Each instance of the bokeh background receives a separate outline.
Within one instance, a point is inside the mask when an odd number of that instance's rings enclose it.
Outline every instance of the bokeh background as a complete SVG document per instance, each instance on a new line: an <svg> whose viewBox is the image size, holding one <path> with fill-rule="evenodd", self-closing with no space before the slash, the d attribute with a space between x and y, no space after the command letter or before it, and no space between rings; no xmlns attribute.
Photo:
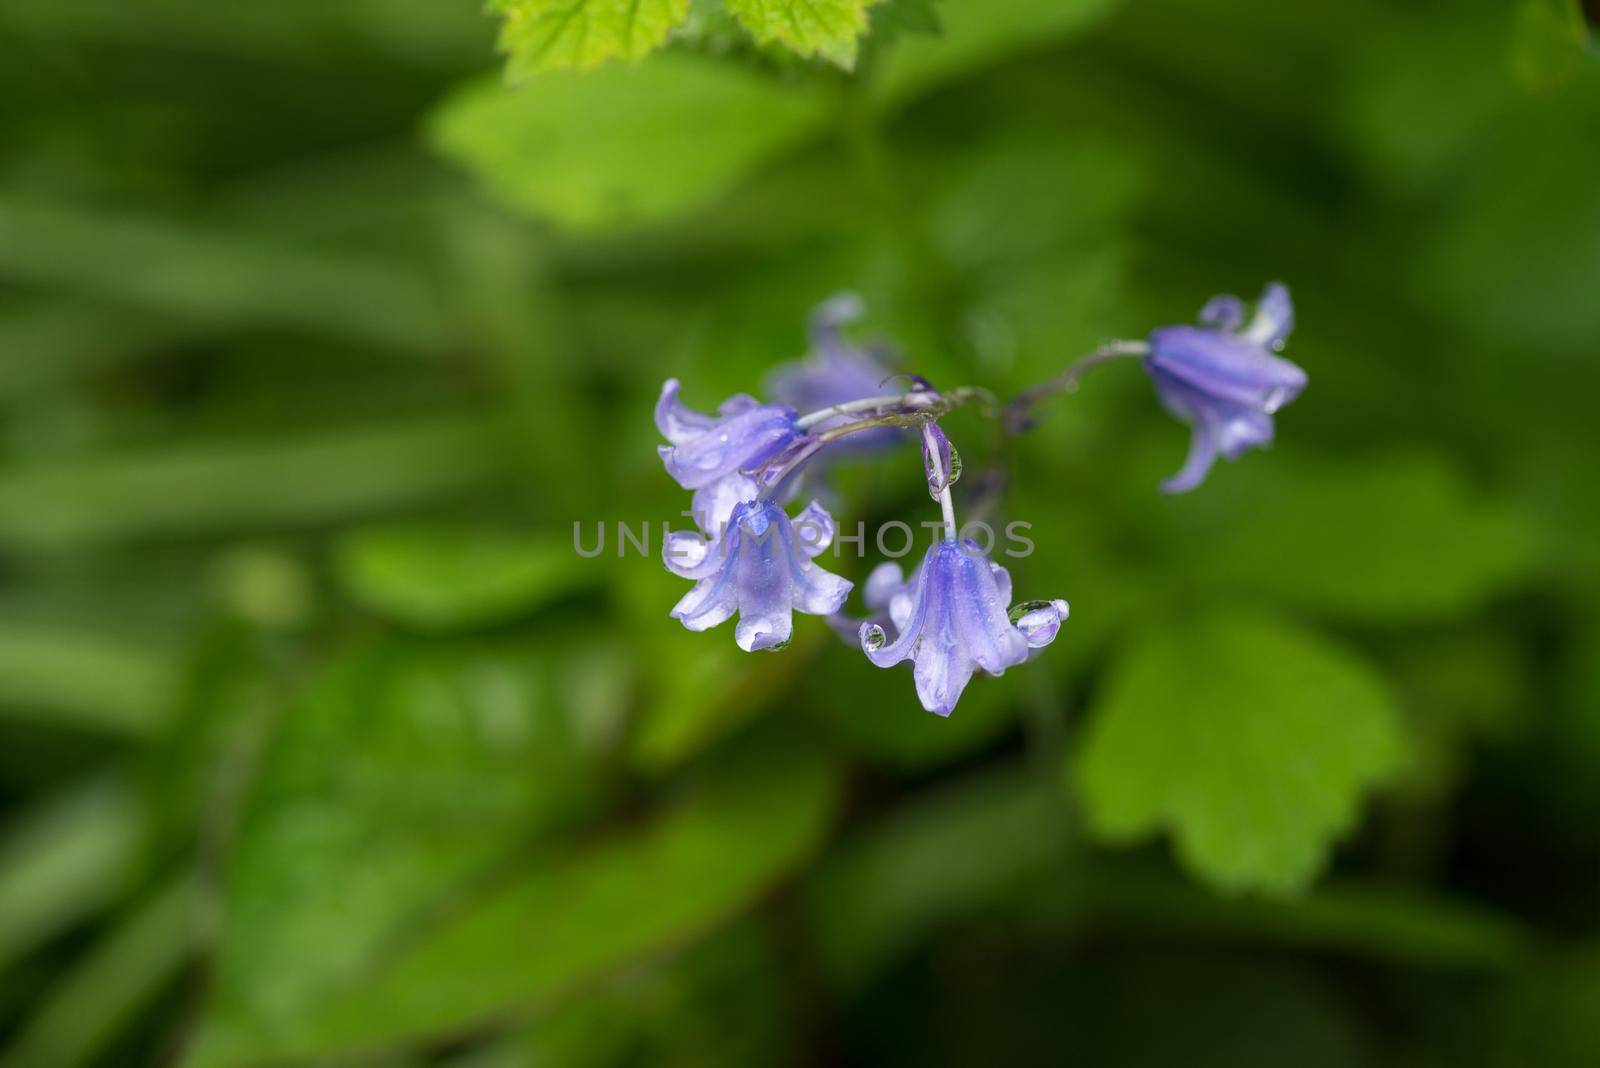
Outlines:
<svg viewBox="0 0 1600 1068"><path fill-rule="evenodd" d="M493 22L470 0L5 0L0 5L0 1011L0 1066L530 1066L866 1064L1581 1065L1600 1059L1600 63L1576 3L1353 0L957 0L879 5L854 75L753 44L707 4L660 54L505 89ZM1037 552L1011 565L1020 597L1067 597L1074 617L1039 660L973 686L948 721L920 711L907 668L882 672L808 616L782 655L740 654L727 628L692 636L665 616L685 587L651 556L576 556L572 523L677 522L686 497L661 472L649 408L669 374L704 409L805 352L808 309L846 288L867 298L860 338L894 341L902 369L1011 394L1103 341L1190 318L1214 292L1254 296L1270 278L1291 285L1300 319L1288 350L1312 384L1279 418L1279 446L1219 467L1199 493L1158 495L1188 445L1133 364L1105 368L1010 444L971 409L946 423L967 463L957 507L1004 470L998 516L1032 522ZM821 487L842 522L932 518L914 450L860 457ZM877 558L829 564L859 581Z"/></svg>

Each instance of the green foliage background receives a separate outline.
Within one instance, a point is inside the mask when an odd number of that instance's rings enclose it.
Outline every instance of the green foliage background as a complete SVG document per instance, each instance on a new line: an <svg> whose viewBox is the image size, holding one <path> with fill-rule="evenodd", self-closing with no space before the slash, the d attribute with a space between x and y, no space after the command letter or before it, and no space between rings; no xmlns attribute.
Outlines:
<svg viewBox="0 0 1600 1068"><path fill-rule="evenodd" d="M0 1066L530 1066L868 1064L1583 1065L1600 1051L1600 432L1600 66L1579 8L1565 1L1380 3L1376 0L941 0L716 3L498 0L487 18L470 0L79 0L0 3L0 798ZM1279 419L1279 447L1221 467L1195 495L1157 495L1187 445L1132 365L1102 370L1009 449L1004 517L1029 520L1039 551L1012 567L1020 597L1068 597L1074 617L1036 663L974 685L949 721L919 710L907 671L878 671L810 619L783 655L742 655L726 630L692 636L665 616L683 586L651 557L574 554L572 522L674 522L685 501L656 461L649 407L669 374L704 408L802 353L808 308L846 287L869 300L862 336L896 338L907 370L1012 394L1104 340L1187 319L1216 291L1252 296L1272 277L1291 284L1300 320L1289 350L1312 385ZM927 517L917 460L909 451L866 460L843 477L836 514L846 522ZM989 425L967 410L948 421L970 476L1000 459ZM875 559L832 565L860 580Z"/></svg>

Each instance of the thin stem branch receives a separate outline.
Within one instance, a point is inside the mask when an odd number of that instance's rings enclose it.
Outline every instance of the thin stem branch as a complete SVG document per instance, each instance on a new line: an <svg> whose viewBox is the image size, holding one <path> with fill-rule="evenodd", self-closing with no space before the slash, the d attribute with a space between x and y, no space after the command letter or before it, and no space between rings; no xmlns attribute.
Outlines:
<svg viewBox="0 0 1600 1068"><path fill-rule="evenodd" d="M902 394L871 397L845 402L814 411L798 418L796 424L800 430L805 431L818 424L841 415L852 414L896 407L915 407L936 402L938 394L918 390Z"/></svg>
<svg viewBox="0 0 1600 1068"><path fill-rule="evenodd" d="M1058 393L1073 391L1088 372L1105 364L1123 359L1145 357L1149 352L1149 344L1143 341L1117 340L1105 344L1070 365L1057 375L1023 391L1007 405L1004 414L1004 424L1007 432L1015 434L1029 427L1033 409L1042 401Z"/></svg>
<svg viewBox="0 0 1600 1068"><path fill-rule="evenodd" d="M864 398L841 403L811 412L799 417L795 423L801 431L807 431L821 423L841 415L874 412L881 414L919 414L942 415L960 406L977 401L992 407L996 402L994 395L985 388L967 386L944 392L918 388L901 394Z"/></svg>

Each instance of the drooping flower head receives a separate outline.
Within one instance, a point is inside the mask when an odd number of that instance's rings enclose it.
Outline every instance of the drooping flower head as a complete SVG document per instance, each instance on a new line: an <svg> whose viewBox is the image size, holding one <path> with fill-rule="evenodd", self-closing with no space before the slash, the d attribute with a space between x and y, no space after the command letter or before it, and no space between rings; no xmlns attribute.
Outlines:
<svg viewBox="0 0 1600 1068"><path fill-rule="evenodd" d="M738 613L734 639L743 650L780 649L791 639L793 611L825 616L839 611L853 584L811 562L831 544L835 530L831 516L814 501L793 522L777 504L761 498L735 505L725 531L709 539L689 531L672 532L663 545L663 561L672 572L697 583L670 612L690 630L708 630Z"/></svg>
<svg viewBox="0 0 1600 1068"><path fill-rule="evenodd" d="M842 328L864 316L866 306L860 295L846 291L829 298L814 309L808 321L809 353L805 359L778 366L767 379L768 392L779 401L801 411L814 411L884 393L884 381L892 374L883 361L884 349L859 346L846 337ZM901 436L892 429L869 431L850 439L850 447L856 449L875 444L893 443ZM826 430L850 420L843 415L818 423L815 429Z"/></svg>
<svg viewBox="0 0 1600 1068"><path fill-rule="evenodd" d="M697 522L709 534L726 524L735 505L756 497L759 488L749 476L740 472L754 469L793 443L800 435L794 409L784 405L766 405L743 393L725 400L714 416L694 411L679 401L679 381L674 378L666 381L655 409L656 426L670 444L657 448L668 473L684 488L695 490L693 506Z"/></svg>
<svg viewBox="0 0 1600 1068"><path fill-rule="evenodd" d="M924 708L940 715L950 714L976 669L995 675L1027 659L1031 650L1050 644L1069 612L1065 600L1027 602L1008 615L1012 589L1008 571L987 558L975 542L947 538L933 544L910 582L897 584L899 565L881 565L868 580L871 606L885 608L899 634L891 644L882 625L869 620L860 624L859 639L868 658L878 667L889 667L909 659L913 661L916 690Z"/></svg>
<svg viewBox="0 0 1600 1068"><path fill-rule="evenodd" d="M1252 319L1245 325L1243 302L1231 295L1214 297L1200 313L1200 326L1176 325L1156 329L1149 337L1150 351L1144 362L1163 406L1193 427L1190 451L1181 471L1161 485L1170 494L1191 490L1203 480L1219 453L1232 461L1249 448L1268 445L1273 437L1273 413L1299 395L1308 378L1300 367L1274 354L1283 344L1293 326L1293 309L1288 290L1278 282L1266 286Z"/></svg>

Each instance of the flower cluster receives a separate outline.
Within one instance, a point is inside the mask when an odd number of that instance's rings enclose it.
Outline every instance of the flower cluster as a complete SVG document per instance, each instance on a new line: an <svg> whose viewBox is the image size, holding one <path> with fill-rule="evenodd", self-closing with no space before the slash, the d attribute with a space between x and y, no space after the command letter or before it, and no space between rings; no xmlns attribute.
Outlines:
<svg viewBox="0 0 1600 1068"><path fill-rule="evenodd" d="M1031 600L1012 606L1012 578L976 541L960 536L951 489L960 475L959 455L937 420L957 404L985 392L971 389L941 393L919 377L902 393L885 395L887 351L854 345L843 330L864 312L860 298L846 293L819 305L810 322L811 354L776 371L767 382L773 404L740 393L707 415L682 404L676 378L665 382L655 411L664 468L691 496L696 530L675 531L663 542L663 562L670 571L695 583L670 612L690 630L707 630L737 615L734 638L743 651L782 650L791 639L794 611L823 617L858 644L870 663L885 668L910 660L919 701L929 711L948 716L977 670L998 676L1052 642L1069 615L1065 599ZM1302 391L1307 376L1278 354L1293 322L1289 292L1276 282L1267 287L1247 324L1243 302L1232 296L1214 297L1201 312L1199 326L1175 325L1155 329L1146 342L1114 341L1019 397L1006 409L1008 429L1025 429L1033 407L1045 396L1072 388L1085 370L1120 357L1140 357L1162 405L1193 428L1186 464L1161 488L1178 493L1199 486L1219 454L1231 460L1273 440L1273 414ZM815 563L837 535L832 516L814 499L792 518L785 509L804 467L829 450L894 445L911 430L919 434L928 493L940 506L939 534L909 579L894 562L876 567L863 586L866 619L851 619L841 612L854 584Z"/></svg>

